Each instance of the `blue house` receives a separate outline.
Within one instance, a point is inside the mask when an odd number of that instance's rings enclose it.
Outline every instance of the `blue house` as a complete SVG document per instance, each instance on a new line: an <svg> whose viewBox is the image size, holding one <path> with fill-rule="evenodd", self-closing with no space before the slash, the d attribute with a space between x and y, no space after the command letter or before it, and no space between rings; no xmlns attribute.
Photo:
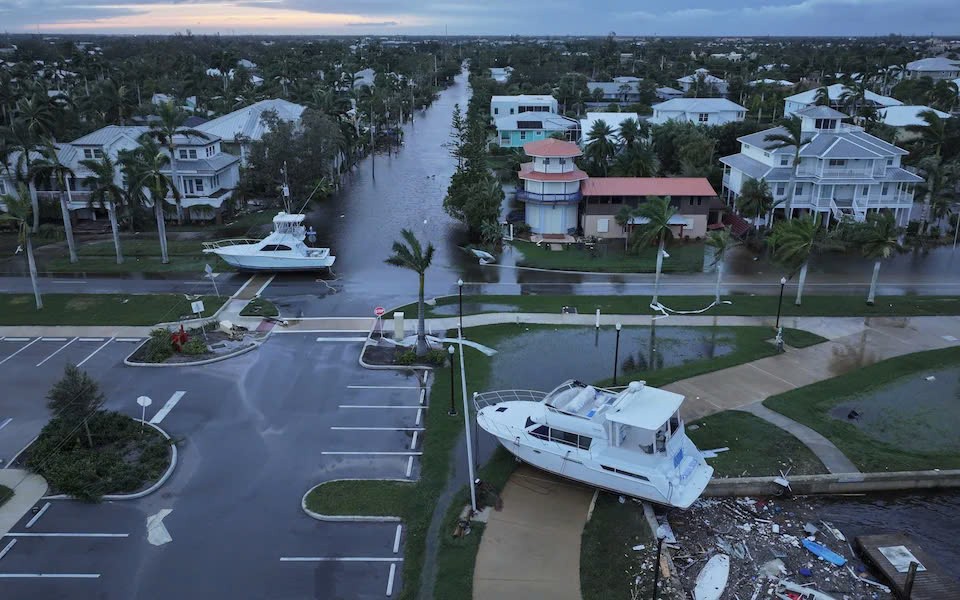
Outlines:
<svg viewBox="0 0 960 600"><path fill-rule="evenodd" d="M550 138L554 133L560 133L564 135L564 139L575 140L579 123L575 120L556 114L544 112L527 112L519 114L500 117L495 120L497 131L497 142L501 147L512 148L522 148L526 143Z"/></svg>

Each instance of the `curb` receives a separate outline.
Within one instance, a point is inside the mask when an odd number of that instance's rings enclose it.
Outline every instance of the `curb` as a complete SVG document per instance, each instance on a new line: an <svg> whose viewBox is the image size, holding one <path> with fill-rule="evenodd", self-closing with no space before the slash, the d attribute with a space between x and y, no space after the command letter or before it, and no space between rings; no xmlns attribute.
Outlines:
<svg viewBox="0 0 960 600"><path fill-rule="evenodd" d="M310 517L323 522L401 522L402 518L393 516L374 516L352 515L325 515L309 510L306 505L306 499L309 494L316 489L328 483L343 481L395 481L416 484L416 481L405 479L384 478L382 479L337 479L325 481L310 488L303 496L301 500L301 508Z"/></svg>
<svg viewBox="0 0 960 600"><path fill-rule="evenodd" d="M228 354L202 360L189 362L167 363L153 363L135 362L130 359L141 347L150 341L149 337L147 338L130 353L123 361L126 366L137 367L162 368L198 366L218 362L244 354L257 348L266 341L266 337L262 340L254 341L251 345L243 347Z"/></svg>
<svg viewBox="0 0 960 600"><path fill-rule="evenodd" d="M365 362L363 358L365 351L368 346L374 345L372 341L372 336L375 329L375 323L367 336L358 358L358 362L361 367L371 370L379 370L422 371L428 373L433 371L435 367L423 365L373 365Z"/></svg>
<svg viewBox="0 0 960 600"><path fill-rule="evenodd" d="M170 443L171 453L171 458L170 465L160 479L148 488L139 492L128 494L114 494L104 495L100 500L115 501L134 500L142 498L156 492L160 487L164 485L171 476L178 463L178 452L176 443ZM169 441L173 440L165 431L155 424L145 421L137 420L153 428ZM74 498L66 494L57 494L59 495L45 496L40 499L47 500L73 500Z"/></svg>
<svg viewBox="0 0 960 600"><path fill-rule="evenodd" d="M960 487L960 469L952 470L932 470L864 473L836 473L788 477L792 495L806 495L873 492L884 491L911 491ZM712 479L702 495L713 497L771 495L782 489L774 483L775 476L752 477Z"/></svg>

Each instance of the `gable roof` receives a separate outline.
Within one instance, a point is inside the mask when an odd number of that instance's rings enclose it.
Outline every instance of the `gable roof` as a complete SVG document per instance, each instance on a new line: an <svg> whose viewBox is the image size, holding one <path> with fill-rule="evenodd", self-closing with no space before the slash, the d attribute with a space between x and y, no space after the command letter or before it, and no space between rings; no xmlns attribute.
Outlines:
<svg viewBox="0 0 960 600"><path fill-rule="evenodd" d="M960 70L960 61L951 60L944 57L929 57L910 62L906 66L908 71L928 72L951 71L955 71Z"/></svg>
<svg viewBox="0 0 960 600"><path fill-rule="evenodd" d="M795 114L806 117L821 119L840 119L840 120L848 118L846 114L836 110L828 106L816 105L812 105L797 111Z"/></svg>
<svg viewBox="0 0 960 600"><path fill-rule="evenodd" d="M135 140L148 130L149 128L145 126L128 126L108 125L70 142L74 145L102 146L111 144L118 138L122 136L126 136Z"/></svg>
<svg viewBox="0 0 960 600"><path fill-rule="evenodd" d="M628 197L639 196L680 196L713 197L718 195L706 178L660 177L605 177L588 179L581 184L581 192L583 196L601 196Z"/></svg>
<svg viewBox="0 0 960 600"><path fill-rule="evenodd" d="M298 121L307 107L281 99L269 99L260 101L197 126L196 129L216 136L228 142L234 142L239 135L253 141L260 140L266 131L266 127L261 118L264 112L275 111L282 121Z"/></svg>
<svg viewBox="0 0 960 600"><path fill-rule="evenodd" d="M857 128L842 128L837 130L826 131L806 132L804 138L810 141L801 148L800 155L806 157L822 157L824 153L832 148L836 140L842 139L861 148L860 152L864 154L863 158L870 158L876 156L866 156L867 153L888 157L898 155L907 155L907 151L886 142ZM761 148L775 153L792 152L792 148L783 148L775 150L771 150L772 143L765 140L766 136L779 133L787 133L786 129L781 126L739 137L739 142Z"/></svg>
<svg viewBox="0 0 960 600"><path fill-rule="evenodd" d="M652 107L654 111L681 112L711 113L735 111L736 112L745 112L746 108L727 99L723 98L674 98L661 103L656 104Z"/></svg>
<svg viewBox="0 0 960 600"><path fill-rule="evenodd" d="M801 104L812 105L815 101L818 87L786 97L785 101ZM874 92L867 90L865 95L865 99L881 106L896 106L904 104L893 98L874 93ZM845 92L849 91L849 88L842 84L838 83L826 87L830 101L839 101Z"/></svg>
<svg viewBox="0 0 960 600"><path fill-rule="evenodd" d="M563 157L563 158L580 156L582 153L579 147L576 143L552 138L535 141L524 144L523 148L526 154L530 156L541 157Z"/></svg>
<svg viewBox="0 0 960 600"><path fill-rule="evenodd" d="M888 107L877 112L884 124L894 127L903 127L911 125L926 126L927 122L920 118L920 113L928 110L932 110L941 118L950 118L950 114L937 110L927 106L912 105Z"/></svg>

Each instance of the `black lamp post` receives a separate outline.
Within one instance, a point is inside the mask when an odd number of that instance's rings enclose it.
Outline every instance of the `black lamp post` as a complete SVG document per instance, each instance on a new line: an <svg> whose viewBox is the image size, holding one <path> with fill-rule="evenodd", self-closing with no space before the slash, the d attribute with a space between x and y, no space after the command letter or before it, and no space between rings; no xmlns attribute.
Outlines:
<svg viewBox="0 0 960 600"><path fill-rule="evenodd" d="M613 375L613 386L617 385L618 356L619 351L619 347L620 335L622 326L619 322L615 324L616 333L615 354L614 358Z"/></svg>
<svg viewBox="0 0 960 600"><path fill-rule="evenodd" d="M787 280L785 277L782 277L780 281L781 286L780 290L776 322L775 326L778 330L780 326L780 320L782 304L784 290Z"/></svg>
<svg viewBox="0 0 960 600"><path fill-rule="evenodd" d="M458 288L459 310L459 331L462 335L462 318L463 314L462 305L462 294L464 282L463 282L462 278L457 281Z"/></svg>
<svg viewBox="0 0 960 600"><path fill-rule="evenodd" d="M451 344L448 348L450 367L450 408L447 415L456 416L457 412L455 406L455 383L454 360L454 356L455 350L453 345Z"/></svg>
<svg viewBox="0 0 960 600"><path fill-rule="evenodd" d="M660 566L662 547L665 540L665 537L658 526L657 537L657 551L656 560L654 566L654 577L653 590L651 599L656 600L658 596L658 587L660 572Z"/></svg>

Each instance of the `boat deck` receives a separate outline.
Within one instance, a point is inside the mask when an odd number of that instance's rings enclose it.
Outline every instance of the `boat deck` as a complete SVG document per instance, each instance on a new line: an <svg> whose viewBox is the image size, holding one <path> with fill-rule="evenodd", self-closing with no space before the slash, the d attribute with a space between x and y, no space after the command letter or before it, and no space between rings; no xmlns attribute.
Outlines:
<svg viewBox="0 0 960 600"><path fill-rule="evenodd" d="M880 549L905 548L925 569L917 571L909 600L960 600L960 583L946 572L932 556L926 553L911 536L901 533L876 535L858 536L856 542L866 560L880 572L899 598L907 598L906 590L907 570L902 565L899 570ZM904 561L909 564L909 556Z"/></svg>

